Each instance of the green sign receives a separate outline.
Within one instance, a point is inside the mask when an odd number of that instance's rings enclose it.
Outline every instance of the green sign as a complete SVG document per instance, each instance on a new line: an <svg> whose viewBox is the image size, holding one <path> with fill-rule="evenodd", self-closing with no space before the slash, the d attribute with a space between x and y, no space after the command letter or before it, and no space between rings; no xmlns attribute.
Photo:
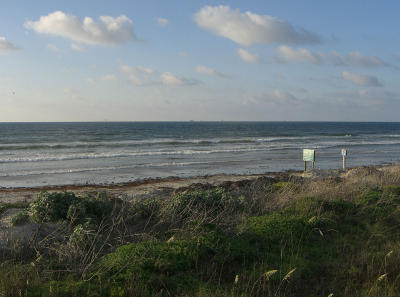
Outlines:
<svg viewBox="0 0 400 297"><path fill-rule="evenodd" d="M309 149L303 149L303 161L308 161L312 162L315 161L315 150Z"/></svg>

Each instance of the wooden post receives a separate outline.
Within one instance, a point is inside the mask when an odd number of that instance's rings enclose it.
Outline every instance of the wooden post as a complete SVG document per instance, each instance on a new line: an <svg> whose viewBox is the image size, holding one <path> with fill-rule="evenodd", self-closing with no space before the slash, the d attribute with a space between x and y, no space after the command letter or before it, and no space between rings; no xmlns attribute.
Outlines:
<svg viewBox="0 0 400 297"><path fill-rule="evenodd" d="M304 172L308 171L307 170L307 163L308 162L304 161Z"/></svg>
<svg viewBox="0 0 400 297"><path fill-rule="evenodd" d="M315 161L312 161L312 170L314 170L315 166Z"/></svg>

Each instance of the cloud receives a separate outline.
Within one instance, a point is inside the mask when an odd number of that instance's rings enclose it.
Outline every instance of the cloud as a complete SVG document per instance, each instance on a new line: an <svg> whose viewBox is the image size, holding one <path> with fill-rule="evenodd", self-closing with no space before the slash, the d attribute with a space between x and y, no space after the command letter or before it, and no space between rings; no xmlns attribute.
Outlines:
<svg viewBox="0 0 400 297"><path fill-rule="evenodd" d="M389 109L393 109L393 106L398 106L400 102L400 94L395 92L387 91L382 88L375 89L366 90L342 91L337 91L330 94L325 95L330 98L329 102L335 106L341 105L347 107L360 108L358 107L378 108L380 111L385 106L389 108Z"/></svg>
<svg viewBox="0 0 400 297"><path fill-rule="evenodd" d="M103 76L102 75L101 80L106 81L116 81L117 79L116 75L114 74L107 74Z"/></svg>
<svg viewBox="0 0 400 297"><path fill-rule="evenodd" d="M96 80L91 77L89 77L88 76L87 81L89 84L92 84L96 83Z"/></svg>
<svg viewBox="0 0 400 297"><path fill-rule="evenodd" d="M202 65L199 65L195 67L195 70L197 73L204 74L212 76L216 76L224 78L229 78L230 76L226 74L219 72L213 69Z"/></svg>
<svg viewBox="0 0 400 297"><path fill-rule="evenodd" d="M294 49L288 46L280 46L276 49L276 53L281 59L289 61L303 62L308 63L317 64L321 62L321 58L320 55L312 53L310 50L303 48Z"/></svg>
<svg viewBox="0 0 400 297"><path fill-rule="evenodd" d="M298 100L295 96L288 92L283 91L276 89L269 93L269 97L277 101L284 102L293 102Z"/></svg>
<svg viewBox="0 0 400 297"><path fill-rule="evenodd" d="M194 15L194 20L198 26L218 36L227 38L241 45L248 46L254 44L285 43L302 44L319 43L320 39L317 35L302 28L296 28L286 21L267 15L259 15L248 11L243 13L236 9L232 9L228 6L205 6Z"/></svg>
<svg viewBox="0 0 400 297"><path fill-rule="evenodd" d="M262 63L262 61L256 54L252 54L248 51L244 49L240 48L237 51L238 56L244 61L250 63L258 64Z"/></svg>
<svg viewBox="0 0 400 297"><path fill-rule="evenodd" d="M67 94L69 98L70 98L74 100L82 101L85 99L79 94L81 93L77 90L72 88L64 88L63 90L65 94Z"/></svg>
<svg viewBox="0 0 400 297"><path fill-rule="evenodd" d="M159 17L160 18L156 18L156 22L159 23L157 24L163 27L167 26L169 24L169 20L168 19Z"/></svg>
<svg viewBox="0 0 400 297"><path fill-rule="evenodd" d="M356 85L363 86L367 86L378 87L383 86L375 76L364 75L347 72L342 72L342 78Z"/></svg>
<svg viewBox="0 0 400 297"><path fill-rule="evenodd" d="M19 50L20 48L14 44L10 42L4 37L0 37L0 53L2 53L14 51Z"/></svg>
<svg viewBox="0 0 400 297"><path fill-rule="evenodd" d="M152 81L147 78L140 78L137 76L133 74L129 76L128 81L135 85L136 86L142 86L146 85L155 84Z"/></svg>
<svg viewBox="0 0 400 297"><path fill-rule="evenodd" d="M164 85L177 85L183 86L194 85L200 82L197 81L192 79L182 78L175 75L170 72L165 72L160 75L161 83Z"/></svg>
<svg viewBox="0 0 400 297"><path fill-rule="evenodd" d="M100 16L98 22L95 22L91 17L86 17L82 20L75 16L60 11L56 11L45 16L41 16L38 21L28 21L24 24L26 28L31 29L39 33L59 36L78 42L94 45L105 45L118 44L136 39L131 18L130 20L125 14L115 18L110 16Z"/></svg>
<svg viewBox="0 0 400 297"><path fill-rule="evenodd" d="M183 80L180 78L179 78L170 72L165 72L160 75L161 80L164 85L182 85L184 84L184 80Z"/></svg>
<svg viewBox="0 0 400 297"><path fill-rule="evenodd" d="M151 68L147 67L139 66L134 66L136 67L126 65L122 65L121 64L120 69L123 73L130 75L128 77L128 81L134 85L137 86L141 86L156 85L161 83L156 80L158 79L153 75L157 74L157 71Z"/></svg>
<svg viewBox="0 0 400 297"><path fill-rule="evenodd" d="M303 48L294 48L284 45L280 45L275 51L277 55L277 60L281 62L291 61L296 62L315 64L320 64L325 63L337 66L353 66L369 68L376 67L380 67L389 66L389 64L379 58L375 56L368 56L363 54L359 52L351 52L347 54L341 54L334 51L327 53L323 53L313 52L307 49Z"/></svg>
<svg viewBox="0 0 400 297"><path fill-rule="evenodd" d="M82 46L72 43L70 46L72 50L82 52L86 50L82 47Z"/></svg>
<svg viewBox="0 0 400 297"><path fill-rule="evenodd" d="M153 74L157 72L153 69L148 67L138 66L134 67L126 65L121 65L120 67L121 71L125 72L126 73L144 74Z"/></svg>
<svg viewBox="0 0 400 297"><path fill-rule="evenodd" d="M179 77L174 74L170 72L163 72L161 73L153 68L141 66L137 66L121 65L120 70L125 77L127 81L136 86L148 86L163 85L178 86L193 85L199 83L196 80Z"/></svg>

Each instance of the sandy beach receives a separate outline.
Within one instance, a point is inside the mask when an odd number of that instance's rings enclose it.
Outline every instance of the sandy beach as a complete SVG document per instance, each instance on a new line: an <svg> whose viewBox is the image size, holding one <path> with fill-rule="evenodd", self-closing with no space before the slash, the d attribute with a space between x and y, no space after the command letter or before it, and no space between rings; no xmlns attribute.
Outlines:
<svg viewBox="0 0 400 297"><path fill-rule="evenodd" d="M106 192L111 197L128 199L158 197L165 198L169 197L176 191L181 191L187 188L199 188L221 186L228 187L234 185L238 187L243 183L251 183L256 181L260 178L267 178L276 181L287 181L293 179L303 178L307 179L330 178L345 178L350 175L354 175L365 174L365 171L372 170L381 173L392 172L400 169L400 165L395 164L394 165L364 166L352 168L345 171L337 170L318 170L305 172L301 171L270 172L262 174L242 175L223 174L202 176L183 178L175 177L139 180L134 182L109 184L89 185L71 185L16 188L0 188L0 203L29 202L35 199L38 194L42 191L55 192L71 191L78 195L85 193L91 193Z"/></svg>
<svg viewBox="0 0 400 297"><path fill-rule="evenodd" d="M148 179L127 183L100 185L79 185L57 186L39 187L17 188L0 188L0 203L7 203L24 201L29 202L33 200L41 191L57 192L64 191L72 191L77 194L81 194L87 192L99 192L106 191L110 196L115 197L132 199L137 198L146 198L153 195L164 196L170 194L177 189L194 185L204 185L208 184L213 186L217 186L227 182L235 182L249 180L253 180L265 176L271 177L281 175L282 173L247 175L219 175L203 176L188 178L178 178Z"/></svg>

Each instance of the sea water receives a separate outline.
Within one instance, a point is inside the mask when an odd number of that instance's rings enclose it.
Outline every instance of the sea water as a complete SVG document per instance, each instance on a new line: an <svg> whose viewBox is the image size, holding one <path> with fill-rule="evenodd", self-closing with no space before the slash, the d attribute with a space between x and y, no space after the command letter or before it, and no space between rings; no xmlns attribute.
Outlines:
<svg viewBox="0 0 400 297"><path fill-rule="evenodd" d="M349 167L390 163L400 161L400 123L313 122L92 122L90 123L0 123L0 187L25 187L51 185L116 183L133 181L146 178L181 177L217 174L251 174L289 170L299 170L303 169L302 148L316 149L316 169L337 169L341 167L341 149L346 148L348 152L347 163Z"/></svg>

